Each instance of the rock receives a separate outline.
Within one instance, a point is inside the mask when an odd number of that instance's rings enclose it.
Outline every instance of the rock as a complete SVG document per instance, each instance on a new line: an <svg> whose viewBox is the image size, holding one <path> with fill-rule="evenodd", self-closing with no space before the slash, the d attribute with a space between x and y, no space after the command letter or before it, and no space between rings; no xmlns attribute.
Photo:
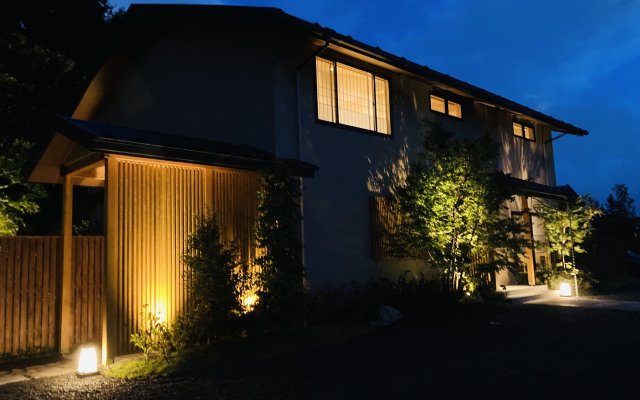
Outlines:
<svg viewBox="0 0 640 400"><path fill-rule="evenodd" d="M397 309L389 305L383 304L380 308L378 318L374 321L374 325L379 326L385 326L390 325L404 318L403 314Z"/></svg>

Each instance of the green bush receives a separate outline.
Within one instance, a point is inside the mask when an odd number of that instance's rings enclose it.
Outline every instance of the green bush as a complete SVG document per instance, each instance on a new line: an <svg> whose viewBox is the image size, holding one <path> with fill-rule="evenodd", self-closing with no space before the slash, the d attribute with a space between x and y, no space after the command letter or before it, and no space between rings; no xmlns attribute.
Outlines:
<svg viewBox="0 0 640 400"><path fill-rule="evenodd" d="M166 357L175 350L172 330L165 322L161 322L159 317L148 309L148 305L144 305L142 314L144 327L139 332L131 334L130 340L134 345L142 350L146 360L150 353L156 353L164 357Z"/></svg>

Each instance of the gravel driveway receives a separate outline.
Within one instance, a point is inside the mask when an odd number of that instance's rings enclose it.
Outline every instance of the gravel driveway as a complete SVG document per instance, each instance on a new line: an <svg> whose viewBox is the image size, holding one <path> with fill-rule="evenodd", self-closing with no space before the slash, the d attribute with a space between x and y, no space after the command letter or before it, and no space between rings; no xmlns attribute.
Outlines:
<svg viewBox="0 0 640 400"><path fill-rule="evenodd" d="M141 381L124 381L101 377L80 378L70 375L0 386L0 399L333 399L396 398L419 399L493 398L501 399L598 398L611 399L640 399L640 313L632 312L524 305L490 317L423 324L403 324L351 339L347 341L257 363L244 367L204 371L198 376L167 377Z"/></svg>

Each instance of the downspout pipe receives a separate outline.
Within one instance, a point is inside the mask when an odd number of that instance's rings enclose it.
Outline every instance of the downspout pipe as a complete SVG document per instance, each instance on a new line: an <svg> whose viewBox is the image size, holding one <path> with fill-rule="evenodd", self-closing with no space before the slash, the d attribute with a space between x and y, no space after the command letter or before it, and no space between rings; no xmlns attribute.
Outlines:
<svg viewBox="0 0 640 400"><path fill-rule="evenodd" d="M296 106L297 138L297 156L298 160L303 161L302 126L301 113L302 115L301 104L301 100L302 98L300 86L300 73L308 64L327 49L330 44L331 37L333 36L333 31L329 30L325 30L323 37L324 45L319 49L314 52L299 65L295 70L294 76L296 88L296 92L295 96ZM299 177L300 193L300 203L301 227L302 261L303 267L306 271L305 231L304 220L304 194L303 179Z"/></svg>

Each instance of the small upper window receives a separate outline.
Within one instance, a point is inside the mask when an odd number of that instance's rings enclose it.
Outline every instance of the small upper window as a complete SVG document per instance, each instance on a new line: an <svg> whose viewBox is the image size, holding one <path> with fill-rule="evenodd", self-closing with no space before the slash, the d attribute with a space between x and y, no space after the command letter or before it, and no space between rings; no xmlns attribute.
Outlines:
<svg viewBox="0 0 640 400"><path fill-rule="evenodd" d="M524 124L520 122L515 122L514 120L513 125L513 132L514 136L523 138L528 140L535 141L535 132L533 126Z"/></svg>
<svg viewBox="0 0 640 400"><path fill-rule="evenodd" d="M446 114L453 117L462 119L462 109L461 104L432 94L430 96L430 109L439 113Z"/></svg>

